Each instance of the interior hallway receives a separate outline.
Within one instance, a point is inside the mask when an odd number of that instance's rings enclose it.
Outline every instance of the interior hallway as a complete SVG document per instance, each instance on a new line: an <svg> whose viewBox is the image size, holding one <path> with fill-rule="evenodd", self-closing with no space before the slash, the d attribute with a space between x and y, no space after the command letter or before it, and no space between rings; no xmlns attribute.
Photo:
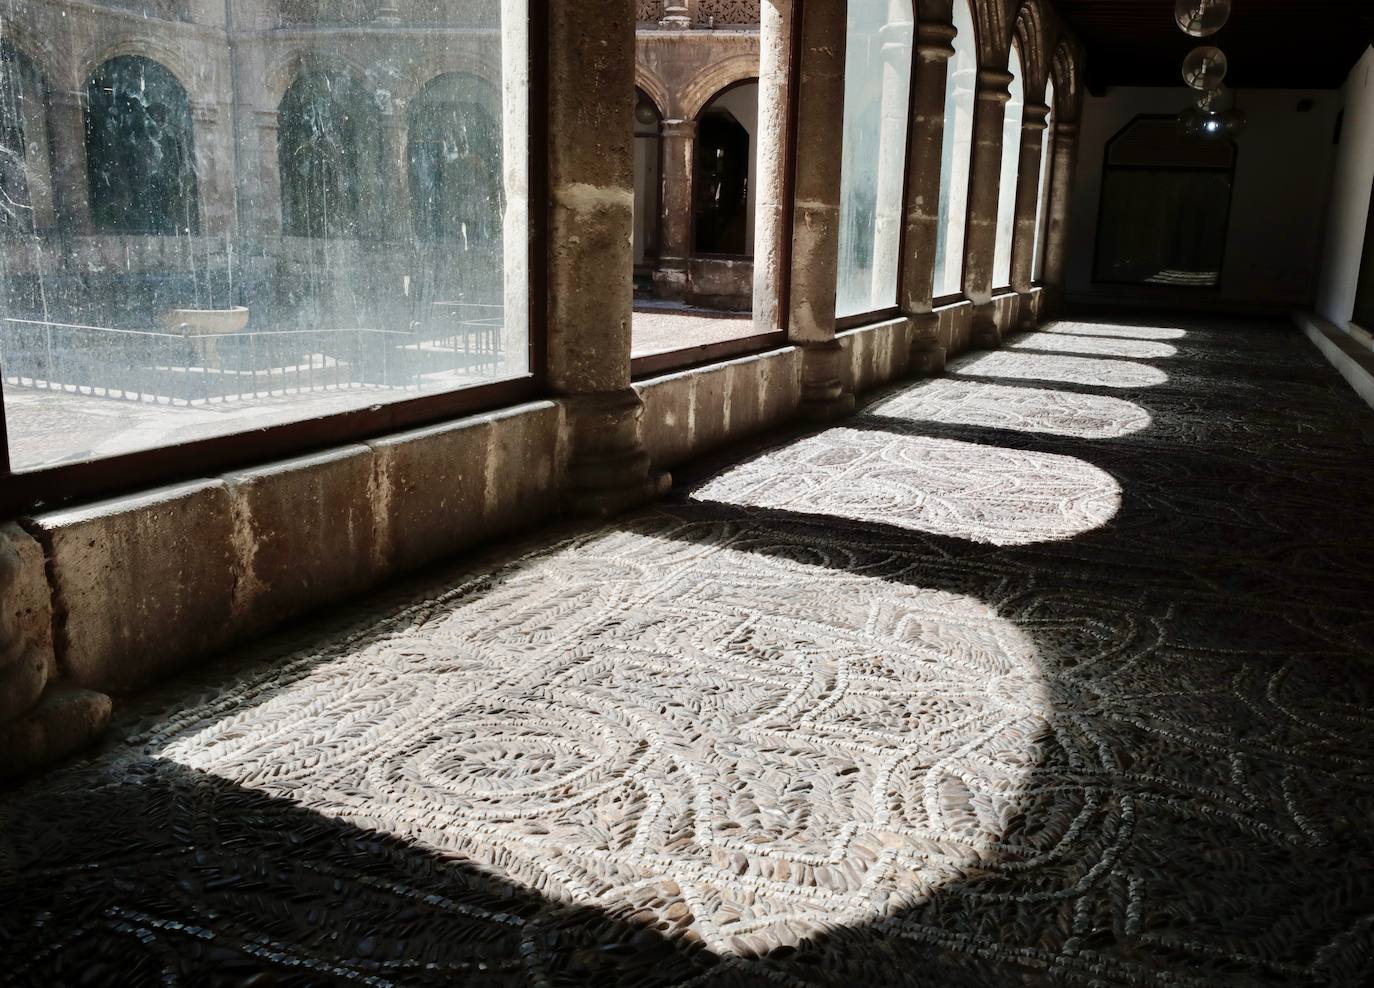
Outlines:
<svg viewBox="0 0 1374 988"><path fill-rule="evenodd" d="M1374 815L1374 532L1362 519L1374 494L1374 415L1291 327L1063 322L951 363L949 375L883 392L837 428L793 437L694 480L676 500L595 529L568 528L353 609L348 627L304 626L123 716L99 758L34 781L0 806L0 832L25 838L7 846L0 909L12 984L341 984L620 985L1357 984L1374 943L1374 863L1366 825Z"/></svg>

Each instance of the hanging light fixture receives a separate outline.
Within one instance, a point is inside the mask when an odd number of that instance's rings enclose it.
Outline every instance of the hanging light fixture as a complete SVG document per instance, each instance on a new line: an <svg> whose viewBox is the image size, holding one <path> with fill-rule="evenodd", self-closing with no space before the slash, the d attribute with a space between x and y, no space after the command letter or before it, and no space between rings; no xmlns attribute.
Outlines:
<svg viewBox="0 0 1374 988"><path fill-rule="evenodd" d="M1175 11L1175 19L1181 30L1193 37L1208 37L1218 32L1228 21L1231 10L1231 0L1176 0Z"/></svg>
<svg viewBox="0 0 1374 988"><path fill-rule="evenodd" d="M1245 114L1234 107L1230 93L1222 88L1229 66L1226 55L1217 46L1205 45L1194 49L1186 58L1182 70L1185 83L1200 93L1194 106L1183 111L1179 116L1179 124L1184 136L1205 140L1229 139L1238 136L1245 128L1247 121ZM1181 30L1193 37L1208 37L1218 32L1228 21L1231 11L1231 0L1175 0L1175 19Z"/></svg>
<svg viewBox="0 0 1374 988"><path fill-rule="evenodd" d="M1183 67L1183 79L1192 88L1204 91L1213 91L1219 88L1224 81L1229 67L1227 57L1220 49L1212 46L1202 46L1193 50L1186 58Z"/></svg>

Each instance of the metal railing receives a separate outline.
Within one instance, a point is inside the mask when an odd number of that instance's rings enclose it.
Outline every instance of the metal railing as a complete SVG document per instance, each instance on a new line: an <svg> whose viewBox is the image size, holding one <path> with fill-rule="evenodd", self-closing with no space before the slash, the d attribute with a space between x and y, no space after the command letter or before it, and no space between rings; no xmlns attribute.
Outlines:
<svg viewBox="0 0 1374 988"><path fill-rule="evenodd" d="M431 320L408 331L362 328L294 329L207 333L128 329L13 318L0 320L0 371L6 386L56 391L111 399L182 405L354 389L417 391L477 383L499 374L503 359L501 307L452 302L434 304Z"/></svg>

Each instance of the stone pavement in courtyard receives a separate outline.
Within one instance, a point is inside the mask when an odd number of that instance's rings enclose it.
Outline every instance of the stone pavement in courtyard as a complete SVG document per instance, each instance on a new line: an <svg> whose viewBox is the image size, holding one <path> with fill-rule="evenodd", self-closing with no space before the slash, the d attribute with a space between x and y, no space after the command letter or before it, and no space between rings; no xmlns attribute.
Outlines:
<svg viewBox="0 0 1374 988"><path fill-rule="evenodd" d="M418 391L352 385L308 392L239 397L223 401L172 404L165 402L143 401L8 384L4 395L12 462L19 469L28 469L192 441L417 397ZM645 356L748 336L753 332L749 314L723 313L652 302L633 315L633 355ZM490 378L458 373L448 375L448 387L489 383ZM439 390L434 383L426 391Z"/></svg>
<svg viewBox="0 0 1374 988"><path fill-rule="evenodd" d="M837 427L774 441L737 462L682 478L673 500L598 528L563 527L240 652L128 712L101 754L6 795L0 809L0 983L26 985L1173 985L1363 985L1374 970L1374 530L1374 418L1296 332L1265 326L1064 324L952 362L949 375L882 393Z"/></svg>

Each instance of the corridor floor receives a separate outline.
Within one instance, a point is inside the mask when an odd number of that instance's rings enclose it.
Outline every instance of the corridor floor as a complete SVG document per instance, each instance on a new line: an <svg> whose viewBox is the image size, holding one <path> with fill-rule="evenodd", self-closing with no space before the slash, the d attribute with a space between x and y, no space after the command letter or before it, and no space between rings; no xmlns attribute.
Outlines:
<svg viewBox="0 0 1374 988"><path fill-rule="evenodd" d="M948 376L882 393L837 427L779 442L682 484L673 501L594 530L570 528L373 602L341 624L300 628L127 716L103 753L6 796L0 817L0 983L45 985L1104 985L1362 985L1374 974L1374 447L1374 416L1295 331L1266 325L1065 323L953 362Z"/></svg>

